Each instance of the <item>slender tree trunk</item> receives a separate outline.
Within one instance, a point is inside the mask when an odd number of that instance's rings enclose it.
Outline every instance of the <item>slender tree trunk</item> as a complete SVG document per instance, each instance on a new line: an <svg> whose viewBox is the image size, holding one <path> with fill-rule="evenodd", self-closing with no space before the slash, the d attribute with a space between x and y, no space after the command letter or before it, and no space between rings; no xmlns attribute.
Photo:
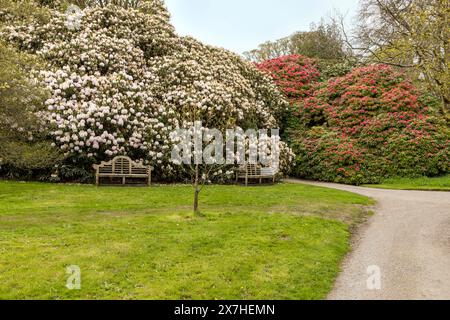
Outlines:
<svg viewBox="0 0 450 320"><path fill-rule="evenodd" d="M450 99L444 96L443 95L443 99L442 112L444 116L447 120L447 121L450 120Z"/></svg>
<svg viewBox="0 0 450 320"><path fill-rule="evenodd" d="M197 164L195 168L195 172L194 191L194 214L198 214L199 212L199 195L200 191L199 180L199 165Z"/></svg>

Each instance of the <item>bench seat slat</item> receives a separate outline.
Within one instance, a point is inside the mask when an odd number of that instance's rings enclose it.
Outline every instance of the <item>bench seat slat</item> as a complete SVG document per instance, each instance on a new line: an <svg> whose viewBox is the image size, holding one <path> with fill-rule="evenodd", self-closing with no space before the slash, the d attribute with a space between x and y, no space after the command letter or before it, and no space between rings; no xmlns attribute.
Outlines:
<svg viewBox="0 0 450 320"><path fill-rule="evenodd" d="M148 177L148 174L99 174L100 177Z"/></svg>
<svg viewBox="0 0 450 320"><path fill-rule="evenodd" d="M239 175L239 178L246 178L244 177L253 178L271 178L275 175L247 175L249 176L243 175Z"/></svg>

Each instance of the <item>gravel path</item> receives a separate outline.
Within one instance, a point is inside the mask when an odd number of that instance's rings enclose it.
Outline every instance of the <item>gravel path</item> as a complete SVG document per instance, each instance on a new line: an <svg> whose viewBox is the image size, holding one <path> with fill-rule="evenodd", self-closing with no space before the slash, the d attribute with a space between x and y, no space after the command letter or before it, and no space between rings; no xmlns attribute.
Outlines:
<svg viewBox="0 0 450 320"><path fill-rule="evenodd" d="M347 256L342 267L343 271L338 278L334 290L329 294L329 299L385 299L389 300L408 299L450 299L450 192L440 192L388 190L367 188L327 183L320 183L297 180L290 180L290 182L303 183L332 188L348 191L367 196L377 200L376 212L354 237L353 251ZM378 284L376 277L378 270L381 276ZM380 284L380 289L375 289Z"/></svg>

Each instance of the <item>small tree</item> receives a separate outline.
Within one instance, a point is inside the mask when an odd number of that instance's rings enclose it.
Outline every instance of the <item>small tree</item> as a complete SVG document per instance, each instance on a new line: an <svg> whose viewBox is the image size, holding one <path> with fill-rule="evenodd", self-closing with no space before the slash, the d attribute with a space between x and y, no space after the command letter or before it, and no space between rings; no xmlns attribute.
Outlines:
<svg viewBox="0 0 450 320"><path fill-rule="evenodd" d="M231 165L223 158L223 133L217 129L210 129L203 127L201 121L196 121L192 123L186 123L184 128L179 128L171 133L171 140L175 145L172 151L172 162L176 165L186 165L189 169L191 175L191 179L194 191L194 200L193 205L195 214L199 214L199 195L205 185L211 181L211 175L219 179L223 178L223 170ZM225 172L225 176L231 175L234 171L230 170ZM210 143L204 150L203 147L203 142Z"/></svg>
<svg viewBox="0 0 450 320"><path fill-rule="evenodd" d="M266 130L260 130L259 134L254 130L250 129L245 132L240 128L230 128L212 129L204 127L200 121L187 124L187 128L175 130L171 135L172 141L175 145L172 151L172 162L177 165L185 165L190 168L192 182L194 191L194 213L199 215L199 197L200 193L206 184L213 182L219 182L225 178L229 178L234 172L233 168L237 164L242 165L248 162L253 163L259 163L265 166L273 166L278 171L280 168L280 143L278 130L272 130L272 135L269 137ZM289 158L292 154L287 154ZM208 144L204 147L204 143Z"/></svg>

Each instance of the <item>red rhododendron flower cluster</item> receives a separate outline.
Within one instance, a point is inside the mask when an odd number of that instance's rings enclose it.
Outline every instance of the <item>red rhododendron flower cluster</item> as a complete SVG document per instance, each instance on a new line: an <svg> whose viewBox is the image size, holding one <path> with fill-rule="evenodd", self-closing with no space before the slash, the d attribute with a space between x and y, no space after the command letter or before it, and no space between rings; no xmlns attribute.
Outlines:
<svg viewBox="0 0 450 320"><path fill-rule="evenodd" d="M265 61L255 65L260 69L270 74L279 88L292 103L294 103L305 97L310 93L313 83L319 79L320 75L314 60L301 55L289 55Z"/></svg>
<svg viewBox="0 0 450 320"><path fill-rule="evenodd" d="M346 76L330 80L326 83L316 85L314 92L299 105L296 114L303 129L296 130L293 136L299 156L297 172L299 176L323 180L358 184L376 182L391 176L400 176L437 175L449 171L450 159L450 131L445 122L434 115L431 100L424 97L403 75L384 65L373 65L354 70Z"/></svg>

